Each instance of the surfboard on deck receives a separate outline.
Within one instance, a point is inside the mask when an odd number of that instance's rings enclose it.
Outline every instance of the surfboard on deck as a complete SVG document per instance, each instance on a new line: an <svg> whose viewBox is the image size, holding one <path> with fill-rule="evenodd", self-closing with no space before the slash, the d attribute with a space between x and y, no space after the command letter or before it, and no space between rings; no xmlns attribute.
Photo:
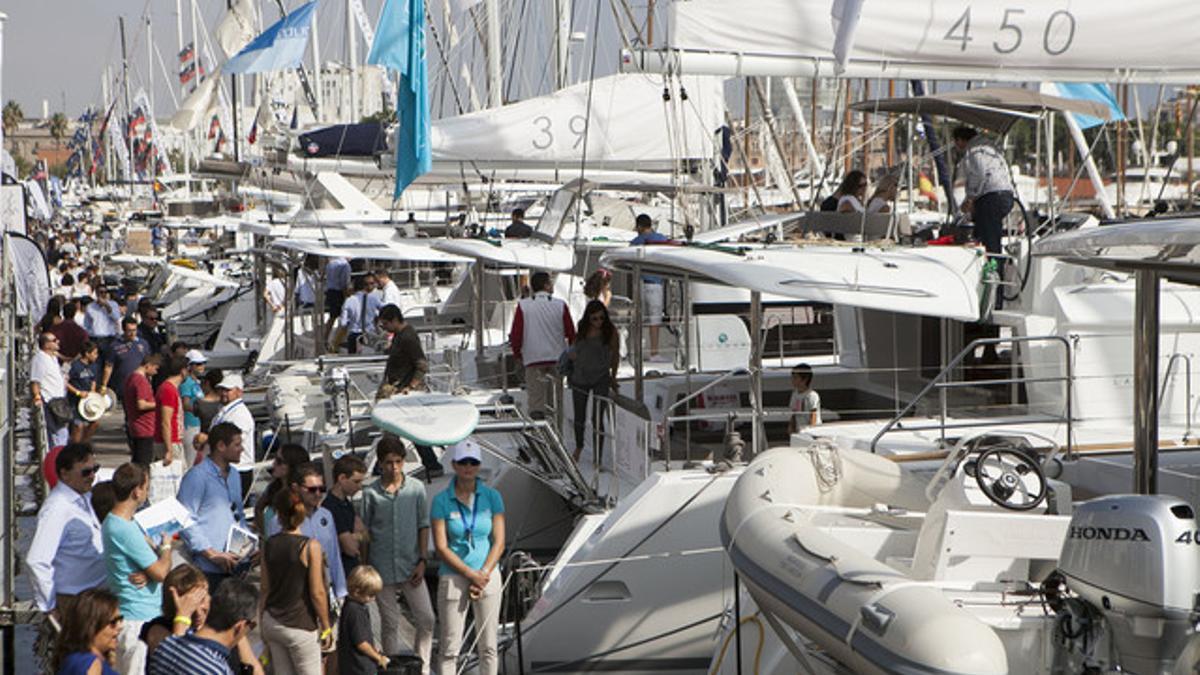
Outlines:
<svg viewBox="0 0 1200 675"><path fill-rule="evenodd" d="M412 393L398 395L377 403L372 410L372 422L382 429L420 445L450 445L461 441L473 432L479 420L479 411L472 402L452 395L440 393Z"/></svg>

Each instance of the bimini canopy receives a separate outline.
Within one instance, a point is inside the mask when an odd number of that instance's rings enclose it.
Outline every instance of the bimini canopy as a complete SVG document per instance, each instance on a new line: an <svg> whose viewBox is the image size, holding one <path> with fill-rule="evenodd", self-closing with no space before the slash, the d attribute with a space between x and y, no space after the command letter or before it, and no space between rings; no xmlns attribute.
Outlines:
<svg viewBox="0 0 1200 675"><path fill-rule="evenodd" d="M784 246L732 248L704 248L692 246L652 245L611 250L602 256L601 265L629 272L640 266L642 273L687 278L691 281L721 284L795 299L968 321L978 321L983 293L982 275L983 255L976 249L953 247L931 247L919 249L884 248L868 246Z"/></svg>
<svg viewBox="0 0 1200 675"><path fill-rule="evenodd" d="M463 263L470 262L467 258L436 250L432 247L423 243L387 241L335 240L324 241L293 239L280 239L271 243L268 249L328 258L341 257L349 260L356 259L384 260L400 262L439 263Z"/></svg>
<svg viewBox="0 0 1200 675"><path fill-rule="evenodd" d="M432 245L434 249L456 256L462 256L492 267L531 269L552 272L562 272L572 270L574 263L574 252L572 247L563 243L552 244L534 239L507 240L502 243L475 239L446 239L434 241Z"/></svg>
<svg viewBox="0 0 1200 675"><path fill-rule="evenodd" d="M974 126L986 128L1003 134L1019 119L1030 117L1047 110L1078 113L1106 120L1111 118L1109 107L1099 102L1066 98L1040 93L1034 90L1008 87L989 87L926 96L874 99L855 103L850 106L855 111L904 114L927 114L952 118Z"/></svg>
<svg viewBox="0 0 1200 675"><path fill-rule="evenodd" d="M1152 270L1160 273L1164 279L1200 286L1200 218L1179 218L1128 223L1086 228L1048 236L1038 241L1033 248L1033 255L1058 257L1069 263L1122 271Z"/></svg>

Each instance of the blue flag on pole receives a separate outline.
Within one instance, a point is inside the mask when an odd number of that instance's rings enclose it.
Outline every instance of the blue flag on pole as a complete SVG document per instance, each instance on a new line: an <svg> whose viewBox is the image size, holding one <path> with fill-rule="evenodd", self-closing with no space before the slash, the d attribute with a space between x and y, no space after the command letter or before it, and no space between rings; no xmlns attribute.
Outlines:
<svg viewBox="0 0 1200 675"><path fill-rule="evenodd" d="M367 62L374 65L382 65L397 71L401 77L397 93L397 109L399 121L396 137L396 179L393 198L398 198L406 187L418 177L431 169L430 124L425 53L425 20L423 0L386 0Z"/></svg>
<svg viewBox="0 0 1200 675"><path fill-rule="evenodd" d="M1108 85L1100 83L1060 83L1052 84L1060 97L1093 101L1106 105L1110 110L1111 121L1118 121L1126 118ZM1085 129L1104 124L1105 120L1079 113L1071 113L1081 129Z"/></svg>
<svg viewBox="0 0 1200 675"><path fill-rule="evenodd" d="M228 60L223 68L225 74L250 74L297 68L302 62L309 38L313 13L317 4L317 0L313 0L292 12L268 28L248 44L237 54Z"/></svg>

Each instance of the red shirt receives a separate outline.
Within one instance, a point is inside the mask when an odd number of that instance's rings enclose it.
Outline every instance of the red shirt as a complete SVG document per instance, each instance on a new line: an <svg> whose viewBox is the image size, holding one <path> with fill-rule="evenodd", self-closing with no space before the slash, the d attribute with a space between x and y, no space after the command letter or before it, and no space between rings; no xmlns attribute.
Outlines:
<svg viewBox="0 0 1200 675"><path fill-rule="evenodd" d="M151 438L155 436L155 424L157 417L155 409L143 411L138 410L137 401L155 401L153 389L148 378L140 372L135 371L127 378L123 396L127 425L131 436L135 438Z"/></svg>
<svg viewBox="0 0 1200 675"><path fill-rule="evenodd" d="M172 416L170 424L172 437L170 443L181 443L181 427L180 423L181 407L181 399L177 386L165 379L158 387L155 398L157 403L156 414L156 420L154 426L154 433L155 441L160 443L164 442L162 435L162 414L165 406L172 408Z"/></svg>

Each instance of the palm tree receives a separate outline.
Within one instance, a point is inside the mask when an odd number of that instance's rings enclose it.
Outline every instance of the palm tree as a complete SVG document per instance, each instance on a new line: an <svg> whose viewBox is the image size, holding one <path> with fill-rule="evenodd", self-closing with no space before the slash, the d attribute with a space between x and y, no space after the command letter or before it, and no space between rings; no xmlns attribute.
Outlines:
<svg viewBox="0 0 1200 675"><path fill-rule="evenodd" d="M3 128L6 135L11 134L24 119L24 115L20 105L16 101L10 100L3 106L2 117Z"/></svg>
<svg viewBox="0 0 1200 675"><path fill-rule="evenodd" d="M62 112L56 112L50 118L48 127L51 137L55 139L56 150L59 149L61 139L67 134L69 123L67 118Z"/></svg>

